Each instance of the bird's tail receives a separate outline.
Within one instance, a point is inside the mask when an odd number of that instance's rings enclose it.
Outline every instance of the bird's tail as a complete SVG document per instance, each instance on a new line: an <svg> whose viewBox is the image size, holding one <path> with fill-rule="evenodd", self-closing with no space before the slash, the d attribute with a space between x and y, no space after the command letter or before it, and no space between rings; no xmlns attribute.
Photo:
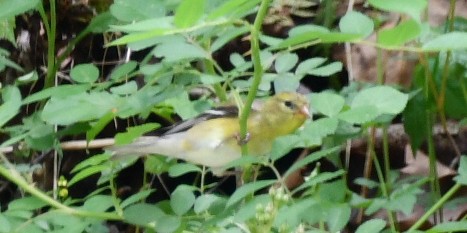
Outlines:
<svg viewBox="0 0 467 233"><path fill-rule="evenodd" d="M150 151L150 148L154 146L157 142L159 138L157 137L140 137L142 138L138 138L135 142L129 144L123 145L116 145L105 148L106 150L111 152L113 157L111 158L113 159L117 159L122 158L128 156L143 156L148 154L155 153Z"/></svg>
<svg viewBox="0 0 467 233"><path fill-rule="evenodd" d="M169 146L171 144L165 137L147 136L138 138L135 142L125 145L116 145L106 148L106 150L111 151L112 155L112 159L116 160L130 156L143 156L151 154L161 154L170 157L179 158L178 154L173 152L174 148Z"/></svg>

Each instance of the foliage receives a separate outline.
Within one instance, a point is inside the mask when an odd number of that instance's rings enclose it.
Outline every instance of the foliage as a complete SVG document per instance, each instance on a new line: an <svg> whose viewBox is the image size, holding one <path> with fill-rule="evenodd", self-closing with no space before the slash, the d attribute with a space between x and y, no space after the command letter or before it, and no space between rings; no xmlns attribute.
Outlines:
<svg viewBox="0 0 467 233"><path fill-rule="evenodd" d="M83 136L88 142L97 138L114 119L138 118L143 120L154 114L168 120L174 113L184 119L189 119L216 105L208 93L193 101L189 93L202 87L225 103L230 96L247 95L243 113L248 112L254 97L266 96L272 91L295 91L304 79L329 77L341 71L344 64L324 57L316 57L300 60L296 50L314 45L346 43L363 44L386 50L414 52L426 60L429 53L438 54L415 73L414 91L382 84L360 85L353 83L339 93L331 90L308 95L313 111L323 117L306 123L301 131L275 140L272 154L266 158L243 157L234 164L249 170L253 164L271 169L276 175L275 179L248 180L230 196L206 191L216 183L204 184L205 170L191 164L177 164L154 156L145 160L145 173L159 174L168 171L170 176L176 177L186 174L201 174L201 182L188 185L180 185L171 191L169 200L151 203L145 201L151 194L162 191L146 188L122 200L118 195L114 179L119 172L134 163L136 158L120 161L112 160L109 153L95 153L75 166L70 180L61 179L60 200L54 199L32 184L32 173L39 168L25 163L12 164L1 152L0 175L14 183L28 194L0 208L0 232L108 232L103 221L121 221L149 232L196 232L340 232L350 223L352 209L365 208L365 214L370 215L382 209L391 216L396 212L411 214L425 183L436 179L436 174L431 174L431 179L410 180L397 183L391 171L378 169L378 182L367 179L357 180L359 184L374 189L378 196L365 199L347 188L345 167L337 157L344 141L368 136L366 132L375 127L386 127L401 113L414 150L430 139L434 113L442 118L465 119L467 112L465 51L467 47L467 34L464 21L458 22L465 27L454 28L448 32L432 28L419 16L426 10L427 0L399 1L369 0L370 6L382 11L406 14L394 28L382 29L375 26L375 20L360 12L349 11L339 20L337 29L311 24L293 27L286 38L273 38L262 34L261 27L271 0L218 0L144 1L116 0L109 9L94 18L70 44L65 53L55 57L55 40L49 39L49 56L44 88L22 97L20 86L38 80L36 72L25 74L19 82L1 86L0 127L7 140L0 144L0 149L21 142L22 156L29 157L32 151L46 152L53 150L64 156L60 143L65 136ZM93 63L76 64L69 72L69 82L55 86L51 85L62 61L87 34L104 33L121 36L107 43L107 47L128 47L128 52L147 51L145 57L137 61L130 60L116 66L107 76ZM37 10L41 16L49 38L54 38L53 13L48 18L40 1L21 1L6 5L0 0L0 23L8 22L7 31L0 34L12 34L15 16ZM318 165L298 188L289 191L283 184L284 177L325 157L338 168L335 172L321 171ZM251 48L247 55L236 53L220 55L228 56L232 69L224 70L214 56L227 44L240 36L249 38ZM318 148L322 148L293 165L281 176L273 164L295 148ZM427 214L437 211L465 182L467 166L465 156L461 158L455 187L428 206ZM69 197L66 190L95 175L99 175L98 188L82 199ZM116 143L125 143L157 128L160 124L150 123L127 128L127 132L115 135ZM395 220L370 219L359 226L356 232L381 232L388 224L392 232L396 231ZM427 232L461 231L466 229L465 222L442 223ZM0 71L11 68L21 71L21 67L8 58L9 53L2 49L0 53ZM427 215L415 223L410 230L415 231L431 215ZM376 31L379 35L376 43L366 39ZM19 114L29 106L36 106L34 112ZM247 15L256 15L254 22L246 21ZM55 2L51 0L50 7L53 12ZM379 161L373 158L377 170ZM308 13L297 8L299 14Z"/></svg>

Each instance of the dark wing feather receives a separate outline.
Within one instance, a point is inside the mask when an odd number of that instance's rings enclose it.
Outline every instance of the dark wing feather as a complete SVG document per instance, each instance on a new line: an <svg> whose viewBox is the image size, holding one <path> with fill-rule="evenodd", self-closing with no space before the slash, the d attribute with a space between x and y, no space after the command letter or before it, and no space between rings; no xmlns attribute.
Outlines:
<svg viewBox="0 0 467 233"><path fill-rule="evenodd" d="M165 135L181 132L188 130L198 123L209 120L223 117L224 118L231 118L238 117L238 108L235 106L224 106L220 107L217 107L207 111L192 119L182 121L171 126L164 128L166 131L162 134Z"/></svg>

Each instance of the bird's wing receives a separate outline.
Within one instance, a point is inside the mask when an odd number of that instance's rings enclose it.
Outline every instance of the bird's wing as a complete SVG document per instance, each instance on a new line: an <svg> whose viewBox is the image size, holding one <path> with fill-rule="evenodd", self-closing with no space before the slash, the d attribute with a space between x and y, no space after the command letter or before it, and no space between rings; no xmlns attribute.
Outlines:
<svg viewBox="0 0 467 233"><path fill-rule="evenodd" d="M238 117L238 108L235 106L222 106L224 107L219 107L208 110L201 114L195 118L180 122L168 127L164 134L165 135L167 135L181 132L186 131L192 128L193 126L205 121L213 119L222 118L233 118Z"/></svg>

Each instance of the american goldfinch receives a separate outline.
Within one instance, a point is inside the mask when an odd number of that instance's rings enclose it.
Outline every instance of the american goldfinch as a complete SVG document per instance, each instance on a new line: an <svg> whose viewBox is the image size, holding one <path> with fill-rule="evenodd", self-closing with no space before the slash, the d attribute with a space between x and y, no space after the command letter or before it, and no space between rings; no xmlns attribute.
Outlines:
<svg viewBox="0 0 467 233"><path fill-rule="evenodd" d="M116 156L158 154L187 161L196 164L210 167L215 175L221 175L222 168L232 161L241 157L241 144L246 143L250 155L264 155L270 152L273 142L277 137L289 134L301 127L305 120L310 117L309 105L307 99L301 94L290 92L283 92L267 99L258 110L254 110L250 113L247 123L248 138L244 143L239 138L240 129L238 115L238 111L229 111L227 107L211 110L192 121L184 122L171 129L161 136L147 136L141 137L131 144L107 148Z"/></svg>

